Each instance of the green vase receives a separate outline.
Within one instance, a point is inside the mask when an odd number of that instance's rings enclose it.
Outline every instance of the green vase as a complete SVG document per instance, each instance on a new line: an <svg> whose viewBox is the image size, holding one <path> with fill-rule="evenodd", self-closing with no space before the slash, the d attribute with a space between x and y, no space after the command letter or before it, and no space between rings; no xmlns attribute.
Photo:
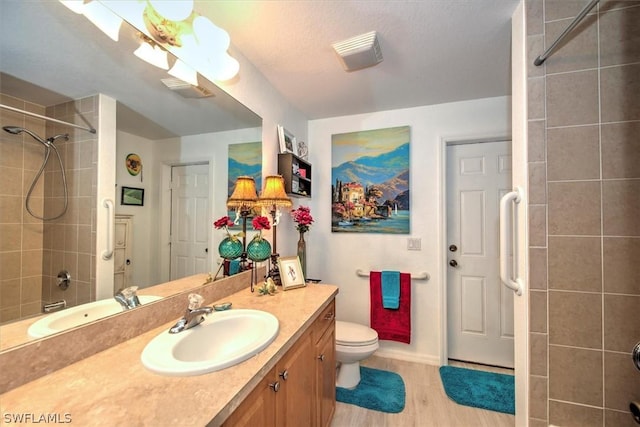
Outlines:
<svg viewBox="0 0 640 427"><path fill-rule="evenodd" d="M240 257L243 251L243 246L241 241L236 238L227 237L223 239L219 245L218 250L221 257L228 260L232 260Z"/></svg>
<svg viewBox="0 0 640 427"><path fill-rule="evenodd" d="M258 235L259 236L254 237L248 245L246 250L248 258L253 261L258 262L264 261L268 259L271 254L271 246L269 242L265 239Z"/></svg>

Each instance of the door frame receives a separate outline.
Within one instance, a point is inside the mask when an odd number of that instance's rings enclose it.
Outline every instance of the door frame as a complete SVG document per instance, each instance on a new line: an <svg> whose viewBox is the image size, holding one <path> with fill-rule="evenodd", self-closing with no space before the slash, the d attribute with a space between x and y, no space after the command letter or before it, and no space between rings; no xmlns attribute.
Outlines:
<svg viewBox="0 0 640 427"><path fill-rule="evenodd" d="M440 179L440 223L438 263L443 278L440 287L441 292L440 307L440 366L448 365L447 315L447 286L448 280L447 257L447 212L446 205L447 177L446 146L452 144L478 142L490 140L511 140L512 148L512 185L521 187L528 191L526 155L526 126L521 126L519 120L523 120L522 112L518 111L518 115L514 115L514 124L511 136L490 134L486 135L452 136L441 137L439 147ZM525 276L525 286L523 295L514 299L514 370L516 398L516 426L527 426L529 414L528 395L529 383L528 378L529 374L528 363L529 359L528 326L528 250L527 201L525 198L518 220L518 229L523 237L520 242L520 254L519 267ZM522 2L518 8L523 9Z"/></svg>
<svg viewBox="0 0 640 427"><path fill-rule="evenodd" d="M159 203L160 213L159 227L158 232L160 237L159 242L159 257L160 283L162 283L170 281L170 272L171 250L170 239L172 204L170 185L171 181L172 167L199 165L207 164L209 167L208 175L209 187L209 218L213 218L214 213L214 181L215 165L213 160L208 158L202 159L194 159L190 161L166 161L161 163L161 179ZM208 246L210 249L208 255L208 263L213 270L214 254L218 253L210 248L214 248L213 235L214 233L209 233ZM211 219L211 224L213 224L213 219Z"/></svg>
<svg viewBox="0 0 640 427"><path fill-rule="evenodd" d="M441 182L440 191L442 195L440 198L440 235L441 237L439 255L439 263L442 273L442 278L440 308L440 349L439 362L440 366L448 365L448 311L447 309L448 297L447 287L449 279L449 271L447 267L448 252L447 217L447 200L448 196L447 167L447 146L487 142L510 141L512 137L502 134L497 135L495 134L479 135L475 134L473 135L453 137L441 137L439 146L441 167L440 182Z"/></svg>
<svg viewBox="0 0 640 427"><path fill-rule="evenodd" d="M450 241L448 233L448 226L447 222L448 216L447 205L449 198L449 183L446 178L448 170L447 168L449 160L447 156L447 148L451 146L503 142L508 142L511 149L513 148L513 143L509 137L502 136L500 137L493 137L466 139L457 139L446 140L442 148L444 151L444 184L443 202L444 206L443 214L444 232L443 236L444 240L444 259L445 257L443 292L444 297L443 302L443 323L446 327L442 330L445 347L442 347L446 357L444 361L448 365L448 299L449 295L448 290L451 269L448 268L448 259L449 255L448 248ZM514 311L513 318L514 336L513 340L514 356L514 364L515 362L515 320L516 314ZM513 166L511 172L511 183L506 190L510 192L509 188L514 187L513 180ZM504 286L499 279L499 286ZM500 194L497 199L500 200ZM496 233L496 240L498 238Z"/></svg>

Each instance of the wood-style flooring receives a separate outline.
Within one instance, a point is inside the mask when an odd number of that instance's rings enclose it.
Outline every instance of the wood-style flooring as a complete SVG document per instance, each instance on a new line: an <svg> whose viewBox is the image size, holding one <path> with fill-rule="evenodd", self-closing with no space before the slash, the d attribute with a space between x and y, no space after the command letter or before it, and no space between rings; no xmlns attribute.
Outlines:
<svg viewBox="0 0 640 427"><path fill-rule="evenodd" d="M437 366L404 361L373 356L362 363L363 366L397 372L404 379L406 390L406 401L405 408L401 413L392 414L369 410L353 405L337 402L336 410L331 427L437 427L513 427L515 423L515 416L511 415L459 405L447 397L443 387ZM474 369L479 369L510 374L514 371L498 368L494 368L451 361L451 365Z"/></svg>

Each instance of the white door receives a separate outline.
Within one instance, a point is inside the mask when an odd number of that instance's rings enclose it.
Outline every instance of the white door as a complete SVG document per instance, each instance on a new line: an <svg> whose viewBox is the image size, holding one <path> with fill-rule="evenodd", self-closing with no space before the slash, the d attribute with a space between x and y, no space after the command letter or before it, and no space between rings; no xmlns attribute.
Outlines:
<svg viewBox="0 0 640 427"><path fill-rule="evenodd" d="M452 145L447 146L447 258L449 264L447 278L447 302L448 358L511 368L514 364L513 317L513 293L501 284L499 273L499 204L501 197L511 189L511 141L490 142Z"/></svg>
<svg viewBox="0 0 640 427"><path fill-rule="evenodd" d="M171 263L170 280L210 271L208 260L208 249L209 235L212 222L209 217L209 168L208 164L177 166L172 167L171 192Z"/></svg>
<svg viewBox="0 0 640 427"><path fill-rule="evenodd" d="M114 259L114 295L121 289L130 286L132 273L132 261L131 257L132 247L132 242L131 238L132 232L132 216L128 215L116 215L115 220L115 236Z"/></svg>

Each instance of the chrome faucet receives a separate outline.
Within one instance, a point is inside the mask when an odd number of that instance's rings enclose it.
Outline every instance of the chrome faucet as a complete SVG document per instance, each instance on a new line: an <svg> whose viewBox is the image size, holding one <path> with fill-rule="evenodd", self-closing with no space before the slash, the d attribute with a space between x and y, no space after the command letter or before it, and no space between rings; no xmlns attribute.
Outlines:
<svg viewBox="0 0 640 427"><path fill-rule="evenodd" d="M114 299L122 306L124 311L134 308L141 305L141 303L136 293L138 286L132 286L127 288L121 289L114 295Z"/></svg>
<svg viewBox="0 0 640 427"><path fill-rule="evenodd" d="M200 307L204 299L203 297L197 294L189 294L189 307L186 309L185 314L174 326L170 328L169 333L175 334L191 328L201 323L205 320L204 316L213 312L213 308L208 306Z"/></svg>

